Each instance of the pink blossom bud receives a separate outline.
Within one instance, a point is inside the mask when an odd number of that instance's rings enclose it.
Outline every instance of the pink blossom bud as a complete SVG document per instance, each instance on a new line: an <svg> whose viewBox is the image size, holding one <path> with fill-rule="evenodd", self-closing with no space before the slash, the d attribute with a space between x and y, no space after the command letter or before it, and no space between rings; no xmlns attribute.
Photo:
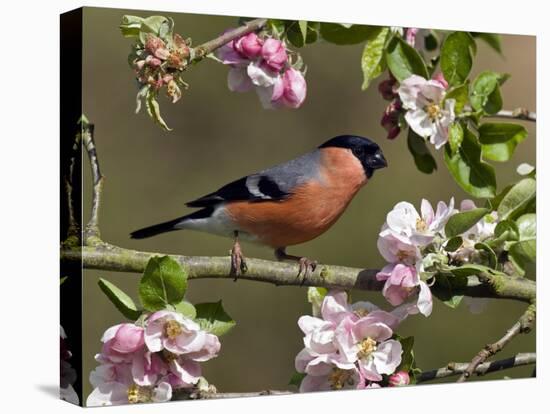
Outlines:
<svg viewBox="0 0 550 414"><path fill-rule="evenodd" d="M163 40L158 37L148 33L146 42L144 46L147 51L151 54L155 54L156 50L160 48L165 48L165 44Z"/></svg>
<svg viewBox="0 0 550 414"><path fill-rule="evenodd" d="M154 54L158 59L165 60L170 56L170 51L166 48L158 48L155 52Z"/></svg>
<svg viewBox="0 0 550 414"><path fill-rule="evenodd" d="M445 79L443 74L440 71L433 76L433 80L439 83L446 89L449 87L448 83Z"/></svg>
<svg viewBox="0 0 550 414"><path fill-rule="evenodd" d="M171 81L173 80L173 76L169 74L165 74L167 75L164 75L162 79L165 84L167 84Z"/></svg>
<svg viewBox="0 0 550 414"><path fill-rule="evenodd" d="M265 40L261 50L261 55L262 57L270 68L276 71L280 71L284 66L288 58L284 44L279 40L269 38Z"/></svg>
<svg viewBox="0 0 550 414"><path fill-rule="evenodd" d="M396 84L396 83L395 79L387 79L383 81L378 85L378 89L383 98L384 99L390 101L394 99L394 98L398 96L394 88Z"/></svg>
<svg viewBox="0 0 550 414"><path fill-rule="evenodd" d="M419 30L418 28L408 28L406 31L405 39L407 43L413 47L415 46L416 38L417 34Z"/></svg>
<svg viewBox="0 0 550 414"><path fill-rule="evenodd" d="M387 137L387 139L391 139L390 140L394 139L400 134L401 130L401 128L400 127L396 125L388 130Z"/></svg>
<svg viewBox="0 0 550 414"><path fill-rule="evenodd" d="M111 350L121 353L133 353L142 347L144 343L144 332L143 328L130 323L121 324L113 339L109 341L109 346Z"/></svg>
<svg viewBox="0 0 550 414"><path fill-rule="evenodd" d="M399 126L399 119L401 107L401 102L397 99L390 103L387 107L382 117L381 121L381 125L388 133L387 138L392 139L396 138L399 134L401 130Z"/></svg>
<svg viewBox="0 0 550 414"><path fill-rule="evenodd" d="M285 105L295 109L301 106L305 99L307 91L307 85L303 74L299 71L293 68L289 68L283 75L283 82L284 88L283 97Z"/></svg>
<svg viewBox="0 0 550 414"><path fill-rule="evenodd" d="M400 371L393 374L389 377L389 386L392 387L402 386L409 385L410 381L410 378L408 373L404 371Z"/></svg>
<svg viewBox="0 0 550 414"><path fill-rule="evenodd" d="M234 46L235 50L244 56L250 59L253 59L259 56L262 50L262 46L263 42L261 38L256 35L256 33L250 33L234 41Z"/></svg>
<svg viewBox="0 0 550 414"><path fill-rule="evenodd" d="M142 69L146 62L144 61L146 60L139 60L137 61L136 61L134 65L135 65L136 70L138 70L138 71Z"/></svg>
<svg viewBox="0 0 550 414"><path fill-rule="evenodd" d="M145 63L149 66L153 68L156 68L160 66L162 62L161 61L161 60L157 58L152 55L148 55L145 60Z"/></svg>

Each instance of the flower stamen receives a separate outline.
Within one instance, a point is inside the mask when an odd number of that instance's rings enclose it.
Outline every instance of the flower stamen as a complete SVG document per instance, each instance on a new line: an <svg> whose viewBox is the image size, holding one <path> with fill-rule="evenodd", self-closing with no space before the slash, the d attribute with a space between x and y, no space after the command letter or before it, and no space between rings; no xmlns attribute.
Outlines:
<svg viewBox="0 0 550 414"><path fill-rule="evenodd" d="M131 404L148 402L152 401L152 391L151 387L140 386L136 384L132 384L128 389L127 393L128 397L128 402Z"/></svg>
<svg viewBox="0 0 550 414"><path fill-rule="evenodd" d="M338 368L333 368L331 373L329 375L329 381L333 390L337 390L341 389L346 385L353 386L355 382L353 376L353 370L346 370Z"/></svg>
<svg viewBox="0 0 550 414"><path fill-rule="evenodd" d="M373 339L369 337L368 337L359 343L359 350L357 354L358 358L362 359L367 357L375 351L376 351L376 340Z"/></svg>
<svg viewBox="0 0 550 414"><path fill-rule="evenodd" d="M179 336L182 332L182 328L180 324L175 320L172 319L167 321L166 322L163 327L164 332L165 336L169 338L170 339L174 339Z"/></svg>
<svg viewBox="0 0 550 414"><path fill-rule="evenodd" d="M428 115L431 120L435 122L438 119L442 117L442 113L441 108L438 104L434 103L430 103L425 107L425 111Z"/></svg>

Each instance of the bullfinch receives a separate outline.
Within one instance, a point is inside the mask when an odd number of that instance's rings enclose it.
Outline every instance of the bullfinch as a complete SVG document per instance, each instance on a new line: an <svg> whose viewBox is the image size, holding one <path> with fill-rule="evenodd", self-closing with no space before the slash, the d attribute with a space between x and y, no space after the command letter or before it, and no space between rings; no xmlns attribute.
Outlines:
<svg viewBox="0 0 550 414"><path fill-rule="evenodd" d="M327 141L314 150L297 158L236 180L198 199L188 202L186 206L200 209L190 214L165 222L141 229L130 234L133 239L141 239L176 230L185 229L196 230L234 238L234 243L231 253L231 272L236 277L246 271L246 262L239 243L239 239L260 243L272 247L278 260L293 260L299 263L298 276L303 275L304 281L310 271L315 270L317 262L304 257L293 256L286 253L286 247L306 242L317 237L329 229L342 214L356 193L372 176L375 170L388 166L385 157L376 143L364 137L342 134Z"/></svg>

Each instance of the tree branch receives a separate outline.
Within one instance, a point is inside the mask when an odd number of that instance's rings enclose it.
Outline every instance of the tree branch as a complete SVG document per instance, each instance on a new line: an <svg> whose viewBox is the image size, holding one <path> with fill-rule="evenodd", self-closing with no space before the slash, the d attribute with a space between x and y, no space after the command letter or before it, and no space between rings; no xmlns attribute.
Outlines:
<svg viewBox="0 0 550 414"><path fill-rule="evenodd" d="M488 115L488 117L498 118L511 119L517 119L529 121L536 122L536 113L529 110L525 108L517 108L513 110L502 110L492 115Z"/></svg>
<svg viewBox="0 0 550 414"><path fill-rule="evenodd" d="M67 246L75 246L79 245L81 239L80 226L80 222L76 219L74 201L74 196L73 192L74 188L74 171L76 166L77 158L80 154L79 150L81 145L82 127L83 119L80 120L81 127L80 131L75 136L75 140L71 148L68 167L63 177L67 205L68 225L66 237L63 243Z"/></svg>
<svg viewBox="0 0 550 414"><path fill-rule="evenodd" d="M93 192L91 217L84 231L84 244L89 245L93 245L101 242L98 221L104 177L101 173L94 140L94 125L82 122L82 141L86 149L90 161L93 181Z"/></svg>
<svg viewBox="0 0 550 414"><path fill-rule="evenodd" d="M494 343L486 345L471 361L457 381L458 382L465 382L487 359L499 352L518 335L522 333L526 333L530 332L535 322L536 312L536 306L533 300L533 303L529 305L526 311L512 327L508 330L504 336Z"/></svg>
<svg viewBox="0 0 550 414"><path fill-rule="evenodd" d="M532 365L536 363L536 353L520 353L512 357L501 360L479 364L472 373L474 373L480 376L490 373L521 366ZM437 379L460 375L467 371L471 363L455 363L453 362L448 364L448 366L441 368L422 372L417 380L417 383L422 383Z"/></svg>
<svg viewBox="0 0 550 414"><path fill-rule="evenodd" d="M98 218L104 177L101 174L94 141L93 125L86 123L82 131L82 140L86 148L90 161L93 179L93 192L91 217L85 229L82 245L77 247L63 245L61 251L61 261L77 263L85 268L136 273L143 273L150 258L156 256L165 256L166 254L140 251L122 248L102 241L100 237ZM382 290L384 284L376 279L377 269L364 269L320 264L305 281L297 277L298 270L295 264L247 258L248 270L238 278L271 283L277 285L318 286L333 288L378 291ZM470 275L466 286L454 289L453 294L474 297L512 299L532 303L536 294L536 283L526 278L497 275L487 273L478 277ZM187 271L189 279L207 278L232 279L230 257L212 257L169 255ZM435 295L448 295L448 286L441 287L436 284L432 288Z"/></svg>
<svg viewBox="0 0 550 414"><path fill-rule="evenodd" d="M222 392L217 392L213 386L208 390L199 390L195 389L178 391L176 398L188 400L209 399L221 399L232 398L253 397L269 395L286 395L293 394L296 392L285 390L266 390L254 392L230 392L226 393ZM512 357L492 362L484 363L476 367L475 373L480 376L494 372L501 371L522 366L532 365L536 363L536 353L520 353ZM459 375L465 371L470 363L451 363L446 367L422 372L417 379L417 384L425 383L430 381Z"/></svg>
<svg viewBox="0 0 550 414"><path fill-rule="evenodd" d="M381 291L384 283L376 280L377 269L365 269L321 264L304 282L297 276L298 270L295 264L251 258L247 258L248 271L238 278L269 283L277 285L314 286L321 286L329 288L352 289L371 291ZM143 273L149 259L154 256L162 256L166 254L127 249L102 242L89 246L84 246L80 249L63 248L61 252L61 260L82 263L83 268L135 273ZM482 282L476 277L470 277L468 285L460 289L455 289L454 294L475 297L512 299L530 303L536 292L535 283L529 279L504 276L487 275L487 279ZM219 279L234 279L230 272L230 256L216 257L169 255L187 271L190 279L214 278ZM432 286L435 295L439 292L447 295L448 287Z"/></svg>
<svg viewBox="0 0 550 414"><path fill-rule="evenodd" d="M227 32L216 38L206 42L194 48L194 52L192 60L196 62L201 60L206 56L227 43L242 36L260 29L267 23L267 19L260 18L249 21L242 26Z"/></svg>

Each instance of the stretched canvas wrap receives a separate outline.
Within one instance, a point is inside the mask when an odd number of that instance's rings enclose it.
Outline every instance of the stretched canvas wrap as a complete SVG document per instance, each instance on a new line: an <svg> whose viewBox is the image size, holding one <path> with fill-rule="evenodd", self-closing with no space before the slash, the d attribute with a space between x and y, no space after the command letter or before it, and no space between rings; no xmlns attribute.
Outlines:
<svg viewBox="0 0 550 414"><path fill-rule="evenodd" d="M93 8L82 8L61 15L61 331L61 398L77 405L95 406L348 390L364 393L365 400L378 388L535 377L536 179L535 37L421 28L278 19Z"/></svg>

